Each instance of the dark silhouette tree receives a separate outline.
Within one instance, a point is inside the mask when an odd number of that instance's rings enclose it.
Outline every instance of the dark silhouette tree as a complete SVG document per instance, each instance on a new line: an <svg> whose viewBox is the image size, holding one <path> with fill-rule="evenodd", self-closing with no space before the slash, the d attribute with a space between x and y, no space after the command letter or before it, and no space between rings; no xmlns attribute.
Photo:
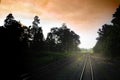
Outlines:
<svg viewBox="0 0 120 80"><path fill-rule="evenodd" d="M13 79L18 77L17 76L23 72L25 71L23 70L25 70L23 66L24 66L24 55L22 50L23 44L22 46L21 35L23 33L23 29L21 23L15 20L12 14L11 13L9 14L8 15L4 21L4 25L1 27L0 28L0 34L1 32L0 36L2 40L0 40L1 46L1 53L3 53L3 58L5 59L3 59L5 64L3 64L5 68L6 66L6 73L7 71L9 75L7 75L5 76L13 77ZM12 75L13 76L9 76L11 73ZM15 74L12 74L13 72Z"/></svg>
<svg viewBox="0 0 120 80"><path fill-rule="evenodd" d="M53 28L52 27L51 32L49 32L46 39L47 49L50 51L56 51L56 40L55 42L56 38L54 33L56 29L57 30L59 28Z"/></svg>
<svg viewBox="0 0 120 80"><path fill-rule="evenodd" d="M45 45L45 41L42 28L37 25L40 24L40 20L38 16L36 16L35 15L34 20L32 24L32 28L30 27L29 26L31 38L32 42L31 45L32 49L42 51L40 50L44 50Z"/></svg>
<svg viewBox="0 0 120 80"><path fill-rule="evenodd" d="M44 43L45 39L44 38L43 32L41 27L39 27L38 30L34 35L33 43L33 47L39 50L45 50L43 49L45 44Z"/></svg>
<svg viewBox="0 0 120 80"><path fill-rule="evenodd" d="M37 25L40 24L40 20L38 16L36 16L34 17L34 21L32 22L32 26L26 27L28 26L23 26L21 23L16 20L15 19L11 12L10 15L9 13L4 21L4 25L2 26L0 26L0 45L1 55L3 59L5 64L2 64L4 68L5 66L6 71L4 72L8 72L8 75L5 76L8 76L13 72L12 76L9 77L14 77L13 80L21 80L18 78L22 75L21 74L28 72L27 70L28 66L26 61L30 61L28 60L27 60L29 55L30 56L33 55L35 51L40 53L41 51L45 51L45 53L47 49L48 51L63 52L75 51L78 49L78 45L80 44L79 35L78 35L73 31L68 28L67 28L66 24L63 24L62 27L58 28L56 27L51 29L51 30L48 34L46 40L44 38L43 32L42 28Z"/></svg>
<svg viewBox="0 0 120 80"><path fill-rule="evenodd" d="M67 51L65 52L71 51L77 49L78 45L80 44L79 35L78 35L74 32L72 31L68 28L67 28L66 24L63 24L62 27L58 28L56 27L51 29L51 31L48 35L46 41L50 44L48 44L50 48L54 49L52 50L61 51Z"/></svg>
<svg viewBox="0 0 120 80"><path fill-rule="evenodd" d="M111 33L113 26L112 25L108 25L106 24L101 27L103 28L98 30L100 31L98 31L99 37L97 39L98 41L94 49L95 52L105 53L109 53L109 48L110 46L109 45L111 42L110 38L111 40L111 35L112 31Z"/></svg>
<svg viewBox="0 0 120 80"><path fill-rule="evenodd" d="M6 18L4 21L5 24L4 25L5 27L11 25L12 25L12 23L14 19L13 15L10 13Z"/></svg>
<svg viewBox="0 0 120 80"><path fill-rule="evenodd" d="M112 19L113 26L114 28L112 30L113 32L111 36L112 36L112 37L111 41L112 39L111 48L112 56L120 56L120 54L117 52L120 52L120 6L119 6L116 11L113 15L113 21Z"/></svg>
<svg viewBox="0 0 120 80"><path fill-rule="evenodd" d="M98 31L99 37L97 38L98 42L96 44L94 48L94 51L97 52L103 53L114 57L115 56L120 56L120 54L117 52L120 52L120 5L119 8L118 7L116 11L114 15L113 13L113 20L110 22L114 23L112 25L108 25L108 24L103 25L102 29L98 29L100 30Z"/></svg>
<svg viewBox="0 0 120 80"><path fill-rule="evenodd" d="M4 27L6 32L4 35L5 35L5 38L6 38L5 40L6 40L5 43L7 43L6 45L7 45L6 47L10 48L10 46L15 47L13 49L18 47L20 47L20 44L19 44L20 43L20 37L21 37L21 34L23 31L22 27L21 26L20 22L18 22L18 21L14 20L14 18L13 15L11 13L6 18L4 22L5 22ZM16 47L16 46L18 46ZM9 44L9 45L8 45Z"/></svg>
<svg viewBox="0 0 120 80"><path fill-rule="evenodd" d="M39 28L38 24L40 24L40 20L38 16L35 16L34 19L33 23L32 21L32 26L31 31L33 35L36 35L34 34L38 32L38 28Z"/></svg>
<svg viewBox="0 0 120 80"><path fill-rule="evenodd" d="M26 26L24 26L22 27L24 31L22 33L20 38L23 44L23 47L24 49L32 47L31 46L31 41L33 40L32 35L30 31L30 26L29 28Z"/></svg>

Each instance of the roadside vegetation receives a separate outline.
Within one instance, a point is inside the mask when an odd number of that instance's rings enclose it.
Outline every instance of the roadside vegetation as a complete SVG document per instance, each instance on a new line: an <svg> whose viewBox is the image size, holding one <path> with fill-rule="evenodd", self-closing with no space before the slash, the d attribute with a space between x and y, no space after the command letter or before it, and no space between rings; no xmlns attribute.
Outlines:
<svg viewBox="0 0 120 80"><path fill-rule="evenodd" d="M80 49L80 53L88 53L92 54L94 52L92 48L88 49L82 48Z"/></svg>
<svg viewBox="0 0 120 80"><path fill-rule="evenodd" d="M46 51L48 52L43 51L45 52L34 52L34 55L33 52L30 52L29 56L27 57L29 58L26 64L33 66L39 65L42 66L47 65L54 62L59 61L63 59L66 59L72 57L70 56L74 56L80 53L74 52L52 52Z"/></svg>
<svg viewBox="0 0 120 80"><path fill-rule="evenodd" d="M38 16L35 16L33 20L32 25L28 26L23 25L20 21L15 20L15 18L12 13L11 13L7 15L5 20L3 26L0 26L0 45L2 60L3 60L5 64L2 65L6 66L10 66L6 70L12 70L13 74L14 72L16 76L21 74L27 71L27 68L29 68L32 66L39 64L40 66L45 65L52 62L69 57L75 53L80 50L78 46L80 43L80 39L79 41L80 36L75 33L74 31L67 27L68 26L64 23L60 26L51 28L50 32L48 32L47 38L44 38L42 27L38 26L40 24L40 20ZM12 71L8 71L10 72Z"/></svg>
<svg viewBox="0 0 120 80"><path fill-rule="evenodd" d="M93 49L95 53L104 54L102 55L108 56L114 58L120 57L120 6L119 6L116 11L113 15L113 19L111 20L111 24L104 24L101 29L98 30L98 35L99 35L97 39L97 42L94 48Z"/></svg>

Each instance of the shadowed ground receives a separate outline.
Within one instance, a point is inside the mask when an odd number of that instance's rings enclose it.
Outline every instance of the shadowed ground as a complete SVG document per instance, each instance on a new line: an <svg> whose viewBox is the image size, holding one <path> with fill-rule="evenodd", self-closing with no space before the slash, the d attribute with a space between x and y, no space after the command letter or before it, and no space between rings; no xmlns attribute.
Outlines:
<svg viewBox="0 0 120 80"><path fill-rule="evenodd" d="M33 69L31 74L32 76L28 79L33 80L80 80L80 78L82 71L84 63L86 59L87 58L88 58L86 54L77 54L75 55L65 59L59 60L55 62L49 64L45 66L40 67L36 66L38 67L33 67ZM119 75L120 77L119 71L120 73L120 64L118 63L119 61L117 62L110 60L107 58L101 56L95 55L89 55L92 57L90 58L91 60L93 70L93 74L94 80L120 80ZM84 74L83 75L83 80L91 80L91 77L90 66L88 62L87 60L87 62Z"/></svg>

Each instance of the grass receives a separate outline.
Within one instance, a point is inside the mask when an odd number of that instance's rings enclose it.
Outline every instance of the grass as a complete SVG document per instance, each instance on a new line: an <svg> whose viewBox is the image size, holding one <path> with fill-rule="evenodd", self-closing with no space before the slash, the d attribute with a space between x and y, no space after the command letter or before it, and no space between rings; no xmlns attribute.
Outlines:
<svg viewBox="0 0 120 80"><path fill-rule="evenodd" d="M93 53L93 49L92 48L88 49L83 49L85 48L81 49L81 53L88 53L92 54Z"/></svg>
<svg viewBox="0 0 120 80"><path fill-rule="evenodd" d="M72 56L75 55L75 52L70 52L72 53L68 52L70 53L58 52L41 52L37 51L39 52L36 51L34 52L30 52L29 56L28 59L29 57L28 63L31 65L39 65L37 64L41 65L45 65L56 61Z"/></svg>

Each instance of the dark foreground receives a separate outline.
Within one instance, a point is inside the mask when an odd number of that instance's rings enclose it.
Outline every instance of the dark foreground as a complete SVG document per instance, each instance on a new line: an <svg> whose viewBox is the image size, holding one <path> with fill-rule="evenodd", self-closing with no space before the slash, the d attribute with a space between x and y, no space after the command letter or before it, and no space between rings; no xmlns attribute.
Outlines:
<svg viewBox="0 0 120 80"><path fill-rule="evenodd" d="M101 57L103 56L98 56L86 54L77 54L73 56L65 59L54 62L49 64L45 66L34 66L31 68L31 72L29 73L27 73L20 76L24 79L22 80L120 80L120 73L119 75L120 69L120 65L119 61L114 61L110 60L107 58ZM85 69L83 74L82 74L84 65L85 65ZM91 66L92 68L92 72L94 73L91 73ZM91 61L91 65L90 67L90 62L88 61ZM93 75L93 79L92 77ZM81 77L82 76L82 79Z"/></svg>

